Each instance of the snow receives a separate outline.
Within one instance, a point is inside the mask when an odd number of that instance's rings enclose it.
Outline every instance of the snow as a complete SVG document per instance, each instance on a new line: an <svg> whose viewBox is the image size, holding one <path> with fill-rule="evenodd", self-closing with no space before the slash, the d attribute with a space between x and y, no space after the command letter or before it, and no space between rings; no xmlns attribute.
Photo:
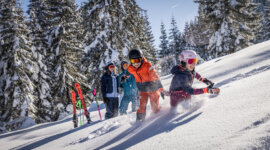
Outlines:
<svg viewBox="0 0 270 150"><path fill-rule="evenodd" d="M99 115L94 101L89 107L90 115L93 123L73 129L72 114L56 122L34 125L24 129L0 135L1 149L89 149L150 149L249 149L260 147L263 149L269 149L270 119L270 114L269 110L270 100L270 40L247 48L230 55L220 57L204 63L196 67L197 72L216 83L216 86L220 88L222 92L218 96L207 94L194 96L190 102L186 102L179 106L174 112L170 112L169 96L159 101L163 109L157 114L153 114L148 102L146 120L141 124L135 123L136 118L136 114L131 112L131 107L129 107L128 114L111 119L100 121ZM172 75L161 77L164 88L168 91ZM206 86L200 82L195 80L194 87L197 88ZM105 112L104 105L102 102L100 106L103 119ZM31 124L31 119L26 122Z"/></svg>
<svg viewBox="0 0 270 150"><path fill-rule="evenodd" d="M123 49L123 54L124 56L128 56L128 49L126 45Z"/></svg>

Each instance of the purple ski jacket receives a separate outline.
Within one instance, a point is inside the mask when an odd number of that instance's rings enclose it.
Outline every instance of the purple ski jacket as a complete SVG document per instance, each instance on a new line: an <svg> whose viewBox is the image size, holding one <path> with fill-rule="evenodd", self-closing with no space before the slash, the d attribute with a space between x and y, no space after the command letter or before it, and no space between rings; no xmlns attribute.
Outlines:
<svg viewBox="0 0 270 150"><path fill-rule="evenodd" d="M172 80L171 82L170 91L172 94L175 93L182 93L180 94L184 96L192 95L196 95L203 94L204 92L202 88L198 89L193 89L192 86L194 79L195 78L201 81L204 79L194 70L193 71L189 71L185 69L180 65L179 65L172 67L171 73L174 75Z"/></svg>

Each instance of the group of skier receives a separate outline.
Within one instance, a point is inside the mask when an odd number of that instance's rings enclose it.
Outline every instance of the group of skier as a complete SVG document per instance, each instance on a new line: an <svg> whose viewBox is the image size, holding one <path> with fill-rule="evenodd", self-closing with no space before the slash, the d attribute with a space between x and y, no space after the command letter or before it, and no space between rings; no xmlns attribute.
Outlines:
<svg viewBox="0 0 270 150"><path fill-rule="evenodd" d="M108 63L106 66L106 71L101 78L101 91L104 103L106 107L106 111L105 118L107 119L112 118L118 116L118 110L120 113L120 115L126 114L127 109L130 102L132 102L132 110L133 112L137 111L137 121L144 121L146 114L146 108L149 97L150 100L151 108L154 114L160 111L161 107L159 104L159 100L160 94L164 100L164 95L170 96L170 101L171 109L174 110L179 102L191 99L191 95L195 95L207 93L216 94L220 91L218 88L213 88L214 83L207 79L200 76L195 70L195 66L197 63L197 55L195 51L189 50L185 50L179 55L179 59L181 63L173 67L171 71L173 75L169 91L164 90L159 77L151 63L146 60L141 51L136 49L132 49L129 53L129 58L130 64L126 61L122 61L121 64L122 73L118 76L115 73L115 67L113 63ZM209 86L205 88L196 89L192 88L194 78L195 78ZM120 104L120 108L118 108L119 104L118 96L121 91L125 92Z"/></svg>

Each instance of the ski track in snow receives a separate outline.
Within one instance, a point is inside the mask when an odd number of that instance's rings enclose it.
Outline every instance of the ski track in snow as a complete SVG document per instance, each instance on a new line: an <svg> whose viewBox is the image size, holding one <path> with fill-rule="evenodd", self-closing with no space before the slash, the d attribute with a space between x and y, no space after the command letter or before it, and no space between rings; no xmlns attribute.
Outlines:
<svg viewBox="0 0 270 150"><path fill-rule="evenodd" d="M249 126L245 128L240 131L241 132L255 128L269 121L270 119L270 113L268 114L263 118L259 120L256 121Z"/></svg>
<svg viewBox="0 0 270 150"><path fill-rule="evenodd" d="M257 68L249 72L243 74L239 74L231 78L229 78L214 85L217 87L220 87L224 85L228 84L237 80L239 80L255 75L261 73L265 71L270 70L270 65L265 65L267 66L263 66L259 68Z"/></svg>
<svg viewBox="0 0 270 150"><path fill-rule="evenodd" d="M147 139L164 132L170 132L175 128L186 124L194 119L198 117L203 113L201 112L196 113L203 105L204 104L204 100L200 100L202 101L193 102L189 102L188 106L184 108L180 109L179 107L178 112L174 113L170 112L170 108L166 107L163 107L159 113L155 114L151 113L149 117L147 117L145 121L141 123L139 123L135 122L132 126L128 128L117 136L108 141L100 146L95 148L96 149L113 149L117 150L122 149L126 149L133 145L137 144ZM119 144L115 146L111 147L108 146L115 144L114 143L118 142ZM151 133L148 131L152 131Z"/></svg>

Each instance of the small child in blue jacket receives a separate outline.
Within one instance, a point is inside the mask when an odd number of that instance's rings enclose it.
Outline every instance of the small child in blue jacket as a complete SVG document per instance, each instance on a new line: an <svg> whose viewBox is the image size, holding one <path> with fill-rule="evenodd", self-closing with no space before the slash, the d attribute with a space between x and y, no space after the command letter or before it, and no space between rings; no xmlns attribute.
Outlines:
<svg viewBox="0 0 270 150"><path fill-rule="evenodd" d="M138 91L136 83L136 81L133 75L128 72L127 70L129 66L128 62L124 61L122 61L121 64L122 73L118 76L118 81L120 81L118 86L123 88L124 91L124 95L120 104L119 110L120 114L121 115L126 114L127 109L130 102L132 103L132 112L134 112L137 110L138 104Z"/></svg>

